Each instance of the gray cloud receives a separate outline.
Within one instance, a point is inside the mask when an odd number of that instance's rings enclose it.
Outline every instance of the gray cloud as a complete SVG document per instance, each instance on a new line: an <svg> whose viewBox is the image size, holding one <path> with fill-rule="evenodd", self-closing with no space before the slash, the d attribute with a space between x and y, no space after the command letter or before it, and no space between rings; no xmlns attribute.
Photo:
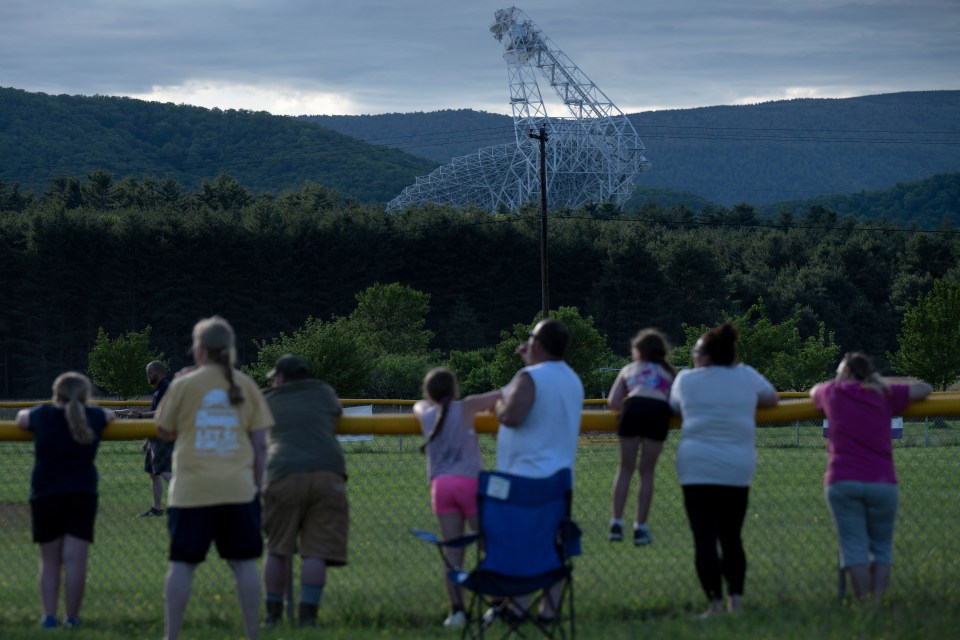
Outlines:
<svg viewBox="0 0 960 640"><path fill-rule="evenodd" d="M500 47L488 31L494 10L510 4L485 0L349 0L155 0L149 4L123 0L5 0L0 5L0 85L51 93L138 95L231 108L266 108L273 111L374 113L468 107L506 112L508 94ZM532 0L519 7L624 110L697 106L808 95L843 96L907 90L958 89L960 6L955 0L810 0L803 2L776 0L648 0L640 3L617 0Z"/></svg>

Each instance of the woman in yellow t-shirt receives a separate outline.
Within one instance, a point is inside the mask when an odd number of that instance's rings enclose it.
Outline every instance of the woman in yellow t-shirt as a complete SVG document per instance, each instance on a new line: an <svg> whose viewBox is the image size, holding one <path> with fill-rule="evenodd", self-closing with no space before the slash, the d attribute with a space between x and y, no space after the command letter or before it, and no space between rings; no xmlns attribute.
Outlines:
<svg viewBox="0 0 960 640"><path fill-rule="evenodd" d="M168 527L171 537L168 572L165 580L166 610L166 637L171 640L178 636L188 601L194 570L204 559L211 543L215 543L220 556L227 561L234 573L247 636L252 638L257 636L260 592L256 562L262 553L259 493L265 455L265 430L273 426L273 417L256 383L249 377L235 369L235 335L229 323L218 315L198 322L193 329L192 353L197 367L174 379L157 410L158 437L175 442L168 502Z"/></svg>

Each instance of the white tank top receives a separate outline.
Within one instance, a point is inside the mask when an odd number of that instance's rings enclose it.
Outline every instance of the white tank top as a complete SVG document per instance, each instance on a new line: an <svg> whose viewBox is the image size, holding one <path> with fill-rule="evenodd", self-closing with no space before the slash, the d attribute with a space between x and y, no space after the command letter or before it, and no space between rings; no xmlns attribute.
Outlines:
<svg viewBox="0 0 960 640"><path fill-rule="evenodd" d="M497 469L518 475L537 478L549 477L560 469L573 468L577 447L584 397L584 389L578 375L564 361L547 361L524 368L517 375L525 372L531 376L535 387L535 397L532 407L523 422L515 428L500 424L497 439Z"/></svg>

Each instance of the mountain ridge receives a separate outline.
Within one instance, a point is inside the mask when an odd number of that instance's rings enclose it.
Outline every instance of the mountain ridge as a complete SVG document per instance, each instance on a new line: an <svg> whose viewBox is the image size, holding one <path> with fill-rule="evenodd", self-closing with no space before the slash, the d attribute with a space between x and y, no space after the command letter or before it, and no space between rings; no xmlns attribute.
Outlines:
<svg viewBox="0 0 960 640"><path fill-rule="evenodd" d="M960 170L960 90L886 93L850 98L802 98L745 105L723 105L628 114L644 143L653 168L637 178L637 186L667 188L691 193L726 206L741 202L762 205L823 195L889 187L897 183ZM509 143L515 139L511 116L466 110L445 110L425 113L360 116L300 116L343 133L404 150L443 164L453 157L475 152L480 146ZM397 131L417 131L416 137L404 138Z"/></svg>
<svg viewBox="0 0 960 640"><path fill-rule="evenodd" d="M253 191L278 193L313 181L362 202L382 203L453 156L476 152L479 147L515 142L512 117L467 109L365 116L276 116L263 112L212 109L105 96L53 96L0 87L0 184L18 184L22 190L42 191L58 176L86 177L91 171L106 170L119 178L127 175L172 177L186 188L194 188L205 179L227 172ZM960 90L893 93L838 99L803 99L646 112L629 115L645 143L654 168L637 179L641 192L662 194L665 202L710 202L727 207L744 201L758 208L839 194L853 194L960 171Z"/></svg>

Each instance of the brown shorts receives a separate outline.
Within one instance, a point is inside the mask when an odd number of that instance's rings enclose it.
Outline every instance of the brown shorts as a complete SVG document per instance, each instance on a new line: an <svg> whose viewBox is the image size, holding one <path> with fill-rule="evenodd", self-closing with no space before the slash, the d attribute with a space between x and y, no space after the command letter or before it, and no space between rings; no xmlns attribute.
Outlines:
<svg viewBox="0 0 960 640"><path fill-rule="evenodd" d="M338 566L347 564L347 541L349 521L349 514L344 477L338 474L325 471L291 474L269 483L263 494L263 527L268 553L292 557L299 550L301 556L324 559L329 565Z"/></svg>

